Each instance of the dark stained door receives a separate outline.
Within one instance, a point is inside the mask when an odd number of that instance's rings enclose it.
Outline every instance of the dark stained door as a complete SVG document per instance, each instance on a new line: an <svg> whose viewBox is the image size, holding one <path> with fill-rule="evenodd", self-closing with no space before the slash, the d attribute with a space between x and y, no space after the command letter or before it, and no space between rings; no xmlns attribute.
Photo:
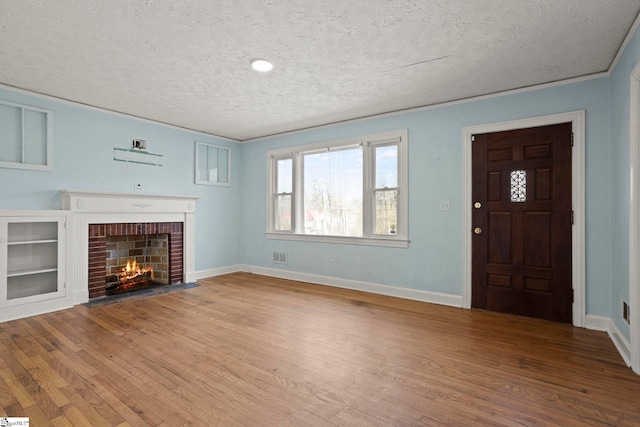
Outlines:
<svg viewBox="0 0 640 427"><path fill-rule="evenodd" d="M472 307L564 322L572 323L571 239L572 235L571 178L571 147L572 131L571 122L541 127L475 135L472 144L473 207L472 280Z"/></svg>

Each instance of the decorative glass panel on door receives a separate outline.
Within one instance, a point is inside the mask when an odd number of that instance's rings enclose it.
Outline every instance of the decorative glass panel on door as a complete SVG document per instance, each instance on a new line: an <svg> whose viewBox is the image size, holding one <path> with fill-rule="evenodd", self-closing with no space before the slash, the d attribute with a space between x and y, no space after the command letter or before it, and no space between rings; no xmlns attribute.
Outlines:
<svg viewBox="0 0 640 427"><path fill-rule="evenodd" d="M511 172L510 180L511 184L511 202L526 202L526 190L527 184L526 175L526 171L522 170L515 170Z"/></svg>

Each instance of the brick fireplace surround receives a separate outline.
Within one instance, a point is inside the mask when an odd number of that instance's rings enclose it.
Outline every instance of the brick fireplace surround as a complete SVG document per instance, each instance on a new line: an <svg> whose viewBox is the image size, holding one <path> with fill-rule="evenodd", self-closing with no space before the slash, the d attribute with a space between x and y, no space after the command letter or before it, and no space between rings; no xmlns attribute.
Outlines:
<svg viewBox="0 0 640 427"><path fill-rule="evenodd" d="M123 223L101 224L90 224L88 240L89 251L88 258L88 285L89 299L105 296L107 271L106 266L107 251L106 246L107 238L117 236L139 236L161 234L168 234L169 244L169 283L174 284L183 282L183 222L161 222L159 223Z"/></svg>
<svg viewBox="0 0 640 427"><path fill-rule="evenodd" d="M62 209L72 211L71 225L73 238L67 249L68 268L71 268L70 278L73 284L73 304L80 304L105 295L106 279L106 244L107 236L135 235L139 233L160 234L168 234L170 243L170 283L189 282L196 280L195 265L195 208L197 197L191 196L152 195L136 193L113 193L89 191L63 190L61 194L62 198Z"/></svg>

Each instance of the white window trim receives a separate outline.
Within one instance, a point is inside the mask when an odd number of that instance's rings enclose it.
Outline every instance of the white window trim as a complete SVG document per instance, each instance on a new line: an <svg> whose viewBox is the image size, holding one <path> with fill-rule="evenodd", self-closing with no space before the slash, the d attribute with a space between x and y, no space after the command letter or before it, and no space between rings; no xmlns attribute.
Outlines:
<svg viewBox="0 0 640 427"><path fill-rule="evenodd" d="M272 239L328 243L407 248L409 243L408 216L408 131L405 129L383 133L314 144L270 151L267 156L267 168L268 174L266 194L267 205L266 224L266 237ZM363 155L363 185L367 191L363 191L363 237L354 237L304 234L296 231L302 222L303 208L302 188L298 185L302 180L303 168L301 160L302 155L315 151L359 145L366 146ZM398 141L398 225L397 234L393 236L373 234L372 222L374 203L372 195L375 183L374 174L374 163L370 156L370 148L392 144ZM291 158L293 164L292 231L278 231L274 229L275 200L274 195L276 180L276 160Z"/></svg>
<svg viewBox="0 0 640 427"><path fill-rule="evenodd" d="M0 167L26 170L49 171L53 171L53 112L39 108L11 102L0 100L0 104L21 109L23 117L22 132L24 135L24 111L27 110L42 113L46 115L46 164L42 165L19 162L4 161L0 160Z"/></svg>

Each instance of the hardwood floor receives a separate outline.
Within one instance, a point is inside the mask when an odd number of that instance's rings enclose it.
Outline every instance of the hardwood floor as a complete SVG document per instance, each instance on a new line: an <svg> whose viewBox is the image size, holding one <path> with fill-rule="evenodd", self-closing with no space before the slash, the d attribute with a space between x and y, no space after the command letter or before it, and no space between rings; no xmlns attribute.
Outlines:
<svg viewBox="0 0 640 427"><path fill-rule="evenodd" d="M640 377L628 370L606 334L550 322L476 310L465 310L241 273L236 273L200 281L201 287L94 308L81 307L0 324L0 415L30 417L31 426L332 426L387 426L640 425Z"/></svg>

